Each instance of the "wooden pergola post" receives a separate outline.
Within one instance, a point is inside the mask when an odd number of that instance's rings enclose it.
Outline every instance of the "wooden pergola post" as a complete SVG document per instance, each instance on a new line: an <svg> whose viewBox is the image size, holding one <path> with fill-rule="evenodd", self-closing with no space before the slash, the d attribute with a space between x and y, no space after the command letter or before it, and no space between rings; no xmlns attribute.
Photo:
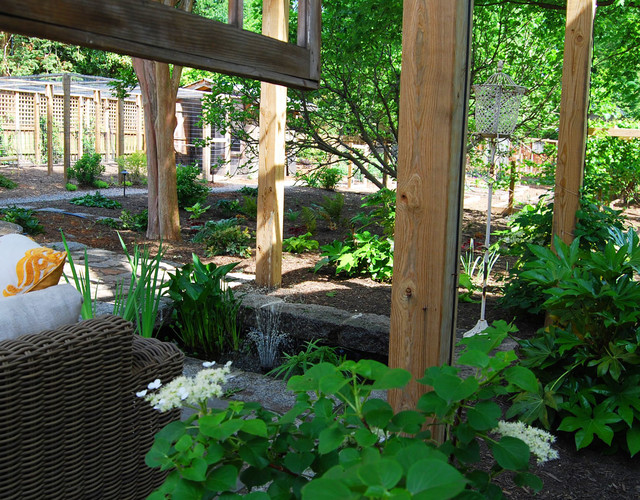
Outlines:
<svg viewBox="0 0 640 500"><path fill-rule="evenodd" d="M416 377L422 377L426 368L451 362L453 341L455 337L459 246L466 144L469 85L470 40L473 0L404 0L403 33L403 66L401 74L397 203L389 353L389 366L408 369ZM396 411L414 407L427 388L412 381L403 391L390 391L389 400Z"/></svg>
<svg viewBox="0 0 640 500"><path fill-rule="evenodd" d="M39 165L41 160L41 153L40 144L41 140L40 121L40 94L36 92L34 95L34 143L35 163Z"/></svg>
<svg viewBox="0 0 640 500"><path fill-rule="evenodd" d="M70 98L70 74L64 74L62 78L63 96L63 135L64 139L63 150L63 170L64 182L67 183L68 179L68 171L70 167L70 161L71 153L70 149L71 143L71 131Z"/></svg>
<svg viewBox="0 0 640 500"><path fill-rule="evenodd" d="M22 139L20 113L19 105L20 101L20 92L16 91L14 95L14 133L15 141L16 159L17 157L16 164L18 165L20 164L22 155Z"/></svg>
<svg viewBox="0 0 640 500"><path fill-rule="evenodd" d="M124 101L121 97L117 101L117 115L116 119L117 123L117 132L116 155L118 157L122 157L125 153L125 138L124 115Z"/></svg>
<svg viewBox="0 0 640 500"><path fill-rule="evenodd" d="M144 147L143 140L143 122L142 99L140 95L136 95L136 151L142 151Z"/></svg>
<svg viewBox="0 0 640 500"><path fill-rule="evenodd" d="M102 105L101 92L98 90L94 90L95 114L94 122L95 134L95 153L102 153L101 139L102 111Z"/></svg>
<svg viewBox="0 0 640 500"><path fill-rule="evenodd" d="M207 141L206 144L202 149L202 161L203 177L205 181L212 182L213 180L213 176L211 172L211 145L210 141L211 137L211 123L204 123L202 130L202 140Z"/></svg>
<svg viewBox="0 0 640 500"><path fill-rule="evenodd" d="M258 203L256 242L256 282L258 286L279 287L281 283L284 195L284 170L286 161L285 148L286 110L287 87L262 82L261 87L260 116ZM265 0L263 4L263 23L262 34L285 42L288 38L288 26L289 0Z"/></svg>
<svg viewBox="0 0 640 500"><path fill-rule="evenodd" d="M593 30L593 23L596 5L596 0L568 0L560 113L558 151L555 184L553 226L553 235L558 235L567 245L573 240L576 221L576 213L579 208L580 190L582 186L586 151L587 121Z"/></svg>
<svg viewBox="0 0 640 500"><path fill-rule="evenodd" d="M83 154L84 115L83 112L84 100L83 96L78 96L77 101L77 159L79 159Z"/></svg>

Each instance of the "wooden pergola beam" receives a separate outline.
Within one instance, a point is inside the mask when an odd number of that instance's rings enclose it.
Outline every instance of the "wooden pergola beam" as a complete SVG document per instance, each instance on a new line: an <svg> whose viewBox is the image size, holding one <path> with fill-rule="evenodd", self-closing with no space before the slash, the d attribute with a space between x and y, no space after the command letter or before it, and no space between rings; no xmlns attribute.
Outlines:
<svg viewBox="0 0 640 500"><path fill-rule="evenodd" d="M0 0L0 30L59 41L148 59L261 80L302 89L316 89L318 85L318 46L298 46L168 7L158 3L141 0L25 0L19 2ZM308 15L320 16L319 0L308 0L317 7L308 9ZM319 26L319 18L311 18L306 25ZM319 44L319 36L312 35L304 38Z"/></svg>
<svg viewBox="0 0 640 500"><path fill-rule="evenodd" d="M471 25L473 0L404 0L403 31L403 66L401 75L397 204L389 354L390 366L406 368L416 377L422 377L426 368L451 362L455 327L458 273L458 263L468 108ZM412 381L403 391L391 391L388 397L395 410L413 408L426 388Z"/></svg>
<svg viewBox="0 0 640 500"><path fill-rule="evenodd" d="M573 240L576 221L576 213L579 208L580 192L582 185L586 150L587 122L593 29L593 23L596 5L596 0L568 0L560 114L558 146L554 200L553 235L558 235L567 245Z"/></svg>

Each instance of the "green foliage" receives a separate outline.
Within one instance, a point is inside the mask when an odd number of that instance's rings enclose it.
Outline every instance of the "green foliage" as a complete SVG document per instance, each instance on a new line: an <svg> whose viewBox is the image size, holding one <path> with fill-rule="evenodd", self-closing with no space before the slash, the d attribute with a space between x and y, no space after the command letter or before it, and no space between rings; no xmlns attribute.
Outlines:
<svg viewBox="0 0 640 500"><path fill-rule="evenodd" d="M395 224L396 191L387 188L383 188L375 192L365 196L361 205L362 208L370 208L369 212L360 212L351 219L351 223L358 227L362 230L370 226L382 226L385 235L393 238Z"/></svg>
<svg viewBox="0 0 640 500"><path fill-rule="evenodd" d="M131 230L138 232L143 232L147 230L148 224L148 210L146 209L138 213L133 213L126 209L121 212L120 219L120 226L122 229Z"/></svg>
<svg viewBox="0 0 640 500"><path fill-rule="evenodd" d="M218 267L213 263L203 265L197 255L193 254L193 262L176 270L175 274L170 274L168 285L168 294L173 301L177 333L184 345L190 349L208 356L219 355L228 349L239 350L240 330L237 314L242 301L234 296L233 290L224 283L224 278L238 263L233 263Z"/></svg>
<svg viewBox="0 0 640 500"><path fill-rule="evenodd" d="M344 242L336 241L321 247L323 258L315 265L315 272L327 265L335 266L335 274L343 274L350 277L354 277L363 275L368 276L377 281L390 281L393 273L393 240L365 231L353 234L352 240Z"/></svg>
<svg viewBox="0 0 640 500"><path fill-rule="evenodd" d="M127 177L127 181L129 181L133 184L142 184L146 183L147 163L147 157L145 151L136 151L128 155L117 157L116 161L118 165L119 172L125 170L128 172Z"/></svg>
<svg viewBox="0 0 640 500"><path fill-rule="evenodd" d="M192 206L197 202L204 203L209 192L209 189L204 180L197 178L200 174L200 170L196 165L188 166L181 165L176 168L177 174L177 184L178 204L180 208L184 208L188 206Z"/></svg>
<svg viewBox="0 0 640 500"><path fill-rule="evenodd" d="M163 281L164 275L164 270L160 273L163 253L162 244L160 243L156 256L152 258L148 247L135 245L133 255L130 255L122 238L118 235L125 255L131 269L131 274L126 289L124 279L117 284L114 299L114 314L120 316L125 320L133 322L136 326L136 333L143 337L153 337L162 291L165 285Z"/></svg>
<svg viewBox="0 0 640 500"><path fill-rule="evenodd" d="M573 432L577 449L588 446L596 436L606 444L620 446L628 450L632 456L640 450L640 313L637 306L640 299L640 283L637 278L640 267L640 241L634 230L625 233L613 228L612 238L601 251L580 249L580 241L576 239L569 247L557 238L555 244L557 255L546 247L531 246L536 259L531 261L522 275L542 288L547 298L543 306L554 320L549 328L541 330L534 339L522 341L523 364L534 371L542 383L535 391L527 392L518 397L511 414L521 414L528 421L538 420L546 426L557 425L559 430Z"/></svg>
<svg viewBox="0 0 640 500"><path fill-rule="evenodd" d="M319 345L319 339L306 342L306 348L297 354L293 354L283 353L284 359L281 365L270 371L267 375L288 380L295 375L302 375L313 366L322 363L330 363L336 366L340 366L345 361L345 357L341 356L336 353L336 348L325 345Z"/></svg>
<svg viewBox="0 0 640 500"><path fill-rule="evenodd" d="M501 252L515 256L519 259L510 271L510 279L504 287L504 295L500 302L505 307L537 314L541 312L545 298L541 287L522 276L528 262L536 258L530 249L530 245L550 246L553 211L553 205L542 198L535 206L527 205L511 219L507 230L496 232L500 239ZM585 249L603 249L609 239L608 227L623 230L625 220L621 212L612 209L605 205L600 205L583 196L582 206L577 213L575 236L579 238L581 247Z"/></svg>
<svg viewBox="0 0 640 500"><path fill-rule="evenodd" d="M191 213L190 219L197 219L199 218L207 212L211 207L210 205L205 207L202 206L200 202L197 203L190 207L185 207L185 210Z"/></svg>
<svg viewBox="0 0 640 500"><path fill-rule="evenodd" d="M640 202L640 139L622 140L616 137L604 136L589 137L587 144L587 151L585 181L585 191L609 203L617 199L622 199L623 203Z"/></svg>
<svg viewBox="0 0 640 500"><path fill-rule="evenodd" d="M87 194L83 196L70 199L70 203L75 205L91 207L96 207L110 209L114 209L121 208L121 203L116 200L108 198L103 195L99 191L94 194Z"/></svg>
<svg viewBox="0 0 640 500"><path fill-rule="evenodd" d="M216 202L216 207L227 217L232 217L239 213L240 213L240 202L237 200L223 199Z"/></svg>
<svg viewBox="0 0 640 500"><path fill-rule="evenodd" d="M78 188L77 185L70 183L66 183L65 185L65 189L70 192L77 191Z"/></svg>
<svg viewBox="0 0 640 500"><path fill-rule="evenodd" d="M258 194L258 189L257 187L255 188L247 186L244 186L237 191L243 195L250 196L254 198L257 198Z"/></svg>
<svg viewBox="0 0 640 500"><path fill-rule="evenodd" d="M25 233L32 235L36 235L44 232L44 227L35 216L35 212L31 209L27 209L13 205L6 208L0 209L0 220L20 225L23 229Z"/></svg>
<svg viewBox="0 0 640 500"><path fill-rule="evenodd" d="M329 229L335 230L343 224L342 215L345 199L343 193L337 193L331 197L329 196L323 196L322 200L319 204L314 206L316 213L322 217L328 224Z"/></svg>
<svg viewBox="0 0 640 500"><path fill-rule="evenodd" d="M240 201L239 211L248 218L253 219L257 219L257 198L252 196L244 195L241 203Z"/></svg>
<svg viewBox="0 0 640 500"><path fill-rule="evenodd" d="M294 236L287 238L283 240L283 250L287 252L296 253L302 253L319 249L319 242L316 240L311 240L311 233L308 232L299 236Z"/></svg>
<svg viewBox="0 0 640 500"><path fill-rule="evenodd" d="M193 241L205 243L207 256L222 255L234 255L245 258L250 256L250 250L249 245L251 241L251 237L248 228L242 228L236 219L224 219L217 221L207 221L194 237Z"/></svg>
<svg viewBox="0 0 640 500"><path fill-rule="evenodd" d="M326 167L320 167L309 172L297 171L295 175L296 181L301 181L305 185L314 188L319 188L334 191L343 177L342 171L338 168Z"/></svg>
<svg viewBox="0 0 640 500"><path fill-rule="evenodd" d="M86 246L84 249L84 273L76 270L76 266L69 248L63 231L61 230L62 241L67 255L67 262L71 270L72 276L76 289L82 294L83 300L81 308L81 317L84 319L90 319L95 317L95 306L97 299L97 285L95 295L92 299L91 292L91 288L89 264ZM66 282L71 283L65 272L64 277Z"/></svg>
<svg viewBox="0 0 640 500"><path fill-rule="evenodd" d="M418 382L435 388L421 397L416 408L396 413L386 401L371 397L374 390L404 389L412 376L408 372L368 360L316 364L304 373L290 378L287 387L297 395L297 403L288 413L280 415L262 408L260 404L230 401L226 409L208 408L205 402L193 406L196 413L183 422L173 422L159 432L146 458L147 465L170 471L166 481L149 499L179 498L207 498L226 498L232 495L239 479L252 492L247 495L257 498L347 499L352 498L502 498L502 491L493 479L506 471L518 485L540 490L543 482L528 471L531 452L528 444L517 438L493 433L502 415L501 407L490 399L538 383L528 369L512 365L517 359L513 351L490 353L507 336L508 326L501 322L486 335L466 340L461 364L470 366L474 374L465 379L460 377L459 368L448 366L430 368ZM432 438L430 429L447 428L445 442L440 445ZM491 458L487 465L481 467L480 445L487 445ZM266 493L253 491L264 485Z"/></svg>
<svg viewBox="0 0 640 500"><path fill-rule="evenodd" d="M288 221L292 223L296 223L300 216L300 211L295 211L291 209L289 209L284 213L285 217Z"/></svg>
<svg viewBox="0 0 640 500"><path fill-rule="evenodd" d="M74 165L69 168L68 175L68 179L77 179L79 186L93 187L99 179L99 176L105 171L105 167L101 163L101 155L97 153L91 154L86 152Z"/></svg>
<svg viewBox="0 0 640 500"><path fill-rule="evenodd" d="M1 174L0 175L0 188L4 188L10 190L14 189L19 185L14 181Z"/></svg>
<svg viewBox="0 0 640 500"><path fill-rule="evenodd" d="M307 232L311 233L312 235L316 233L317 229L317 219L316 212L310 207L303 207L301 210L301 215L302 221Z"/></svg>

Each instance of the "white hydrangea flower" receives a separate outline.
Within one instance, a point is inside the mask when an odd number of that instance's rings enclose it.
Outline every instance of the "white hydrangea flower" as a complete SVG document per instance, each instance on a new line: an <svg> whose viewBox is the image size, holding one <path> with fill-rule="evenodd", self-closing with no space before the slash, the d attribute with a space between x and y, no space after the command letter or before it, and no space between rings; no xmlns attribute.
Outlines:
<svg viewBox="0 0 640 500"><path fill-rule="evenodd" d="M149 390L154 390L159 388L162 384L160 380L161 379L155 379L154 381L149 383L148 386L147 386Z"/></svg>
<svg viewBox="0 0 640 500"><path fill-rule="evenodd" d="M184 376L177 377L156 392L144 396L146 400L156 409L163 412L184 406L196 406L206 402L209 398L220 397L223 395L222 385L226 382L228 374L230 370L231 362L228 362L223 368L211 368L202 370L193 378L188 378ZM160 381L156 379L150 386L157 383L157 389L161 386Z"/></svg>
<svg viewBox="0 0 640 500"><path fill-rule="evenodd" d="M212 362L203 362L202 365L205 368L209 368L213 367L216 363L215 361L210 361Z"/></svg>
<svg viewBox="0 0 640 500"><path fill-rule="evenodd" d="M513 422L499 421L498 427L492 431L503 436L511 436L522 440L528 445L530 452L536 456L538 464L559 458L557 450L553 449L551 445L556 441L556 437L549 433L541 429L530 426L522 422Z"/></svg>
<svg viewBox="0 0 640 500"><path fill-rule="evenodd" d="M140 398L145 397L148 391L145 389L138 392L136 392L136 396Z"/></svg>

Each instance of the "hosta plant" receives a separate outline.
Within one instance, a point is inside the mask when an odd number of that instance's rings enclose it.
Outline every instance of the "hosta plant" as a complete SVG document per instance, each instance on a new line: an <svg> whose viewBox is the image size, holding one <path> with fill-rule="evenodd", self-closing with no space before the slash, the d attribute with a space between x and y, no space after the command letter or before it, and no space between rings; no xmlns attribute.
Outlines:
<svg viewBox="0 0 640 500"><path fill-rule="evenodd" d="M282 416L267 410L258 403L230 401L226 408L211 408L206 402L208 397L220 395L224 369L212 370L194 380L178 379L156 393L143 395L161 411L182 406L191 406L195 413L185 421L171 423L159 432L146 458L147 465L170 471L168 479L149 499L179 498L183 499L248 498L356 499L361 498L432 499L503 498L501 488L493 482L496 476L509 471L517 485L540 490L542 481L528 470L533 449L541 462L555 457L550 445L553 438L524 426L501 425L502 409L492 398L521 389L533 389L538 382L528 369L515 365L517 358L513 351L501 351L491 354L508 334L508 325L501 323L484 335L464 340L466 347L459 361L472 368L473 374L465 379L460 376L459 368L448 366L430 368L418 382L434 389L420 398L416 408L395 412L386 401L372 397L373 390L403 390L412 376L406 371L369 360L317 364L301 375L291 377L287 387L297 395L296 405ZM431 437L434 429L444 429L444 441L440 444ZM489 464L481 464L481 443L487 446Z"/></svg>
<svg viewBox="0 0 640 500"><path fill-rule="evenodd" d="M283 250L287 252L296 253L302 253L319 249L319 241L311 239L312 234L308 232L299 236L294 236L287 238L283 240Z"/></svg>

